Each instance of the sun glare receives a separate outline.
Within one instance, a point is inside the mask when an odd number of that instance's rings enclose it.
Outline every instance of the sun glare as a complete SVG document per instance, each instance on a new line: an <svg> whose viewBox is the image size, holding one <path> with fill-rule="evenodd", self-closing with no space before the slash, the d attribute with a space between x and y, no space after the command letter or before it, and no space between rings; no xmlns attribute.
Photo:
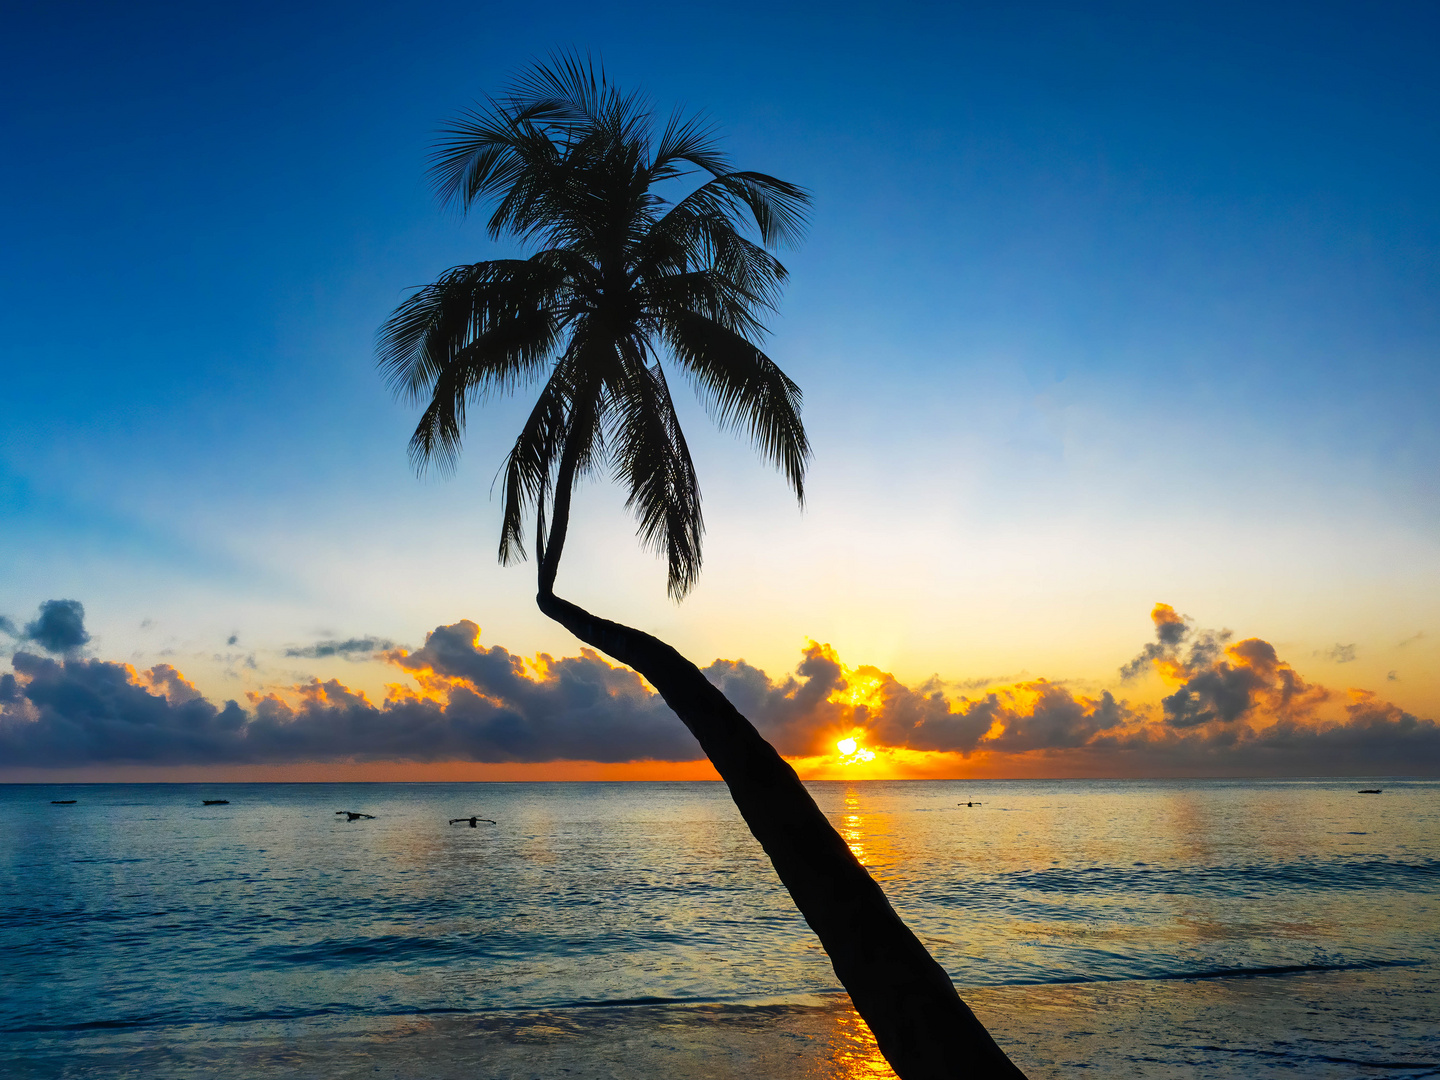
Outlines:
<svg viewBox="0 0 1440 1080"><path fill-rule="evenodd" d="M873 752L860 746L857 740L853 737L840 740L835 744L844 764L850 764L873 761L876 756Z"/></svg>

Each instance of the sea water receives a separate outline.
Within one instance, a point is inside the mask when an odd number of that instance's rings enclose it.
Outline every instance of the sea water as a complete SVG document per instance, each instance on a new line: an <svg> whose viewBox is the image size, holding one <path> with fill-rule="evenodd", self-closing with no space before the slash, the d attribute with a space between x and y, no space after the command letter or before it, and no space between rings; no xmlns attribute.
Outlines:
<svg viewBox="0 0 1440 1080"><path fill-rule="evenodd" d="M163 1075L550 1076L881 1076L887 1073L819 947L719 783L484 784L0 785L0 1073L15 1076ZM1440 781L1386 779L1253 781L906 781L809 784L818 803L1015 1061L1033 1078L1087 1070L1112 1076L1440 1076Z"/></svg>

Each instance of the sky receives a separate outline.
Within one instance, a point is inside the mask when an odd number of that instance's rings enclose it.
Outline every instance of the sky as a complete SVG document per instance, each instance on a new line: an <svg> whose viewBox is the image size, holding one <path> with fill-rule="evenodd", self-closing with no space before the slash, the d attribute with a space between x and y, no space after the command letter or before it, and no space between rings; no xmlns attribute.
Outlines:
<svg viewBox="0 0 1440 1080"><path fill-rule="evenodd" d="M389 397L374 365L374 331L407 292L457 264L519 252L435 203L425 156L444 122L555 50L589 51L619 84L716 120L734 160L808 187L815 211L766 349L802 387L814 455L803 511L746 445L686 411L709 527L701 584L678 606L608 483L583 488L557 589L594 611L661 635L705 668L808 775L1239 775L1440 771L1440 433L1440 66L1433 4L760 5L161 4L37 4L11 14L0 48L0 190L10 211L0 223L0 778L710 777L681 727L634 676L607 664L534 609L532 566L500 568L493 476L528 402L499 403L474 416L455 477L417 479L404 454L417 413Z"/></svg>

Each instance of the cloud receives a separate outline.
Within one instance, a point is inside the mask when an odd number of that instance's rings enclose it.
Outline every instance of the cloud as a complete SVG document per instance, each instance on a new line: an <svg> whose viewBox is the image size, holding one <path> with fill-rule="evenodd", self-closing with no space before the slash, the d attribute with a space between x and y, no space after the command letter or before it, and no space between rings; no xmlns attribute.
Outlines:
<svg viewBox="0 0 1440 1080"><path fill-rule="evenodd" d="M1315 707L1329 699L1331 693L1322 687L1308 685L1288 663L1280 660L1273 645L1255 637L1228 645L1229 632L1196 631L1187 624L1183 632L1149 646L1121 671L1130 671L1143 660L1152 664L1166 680L1180 685L1161 702L1164 722L1174 728L1190 728L1214 722L1229 725L1258 711L1282 719L1296 719L1313 714Z"/></svg>
<svg viewBox="0 0 1440 1080"><path fill-rule="evenodd" d="M846 688L840 663L830 647L809 642L794 675L773 683L767 674L741 660L716 660L703 672L783 755L808 755L827 750L854 725L852 714L841 704L830 699Z"/></svg>
<svg viewBox="0 0 1440 1080"><path fill-rule="evenodd" d="M1156 641L1146 645L1139 654L1120 669L1122 681L1134 680L1153 666L1163 669L1168 665L1179 663L1202 665L1219 653L1232 635L1229 630L1196 632L1187 616L1181 616L1169 604L1157 603L1152 610L1151 617L1156 633ZM1189 643L1188 657L1181 661L1181 646Z"/></svg>
<svg viewBox="0 0 1440 1080"><path fill-rule="evenodd" d="M1351 663L1357 659L1357 644L1341 644L1337 643L1333 648L1322 654L1337 664Z"/></svg>
<svg viewBox="0 0 1440 1080"><path fill-rule="evenodd" d="M1063 750L1084 746L1097 734L1137 720L1138 716L1124 702L1117 702L1107 690L1097 699L1075 696L1063 687L1040 680L1021 688L1035 695L1032 699L1002 711L1003 730L984 744L986 749L1002 752L1021 753L1036 750Z"/></svg>
<svg viewBox="0 0 1440 1080"><path fill-rule="evenodd" d="M92 639L84 627L84 607L78 600L49 600L41 603L37 618L26 624L22 632L10 618L0 616L0 631L15 639L34 642L50 653L60 654L77 652Z"/></svg>
<svg viewBox="0 0 1440 1080"><path fill-rule="evenodd" d="M1003 774L1007 762L1034 775L1283 775L1406 773L1440 768L1440 727L1360 689L1340 692L1306 682L1265 640L1199 630L1164 604L1151 613L1157 639L1140 654L1172 688L1157 705L1134 704L1106 691L1090 695L1058 681L1030 679L967 696L936 677L911 685L874 666L848 667L829 645L808 642L794 671L777 679L743 660L715 660L704 673L789 758L834 758L837 741L850 738L877 754L970 756ZM434 629L420 649L386 648L377 657L408 677L378 703L332 678L216 704L167 663L143 671L71 652L56 658L18 651L0 682L0 762L12 766L52 767L106 764L236 764L335 761L692 761L701 755L694 738L639 676L589 651L559 660L544 653L528 661L500 646L482 647L478 625L466 620ZM372 638L350 652L372 652L384 643Z"/></svg>
<svg viewBox="0 0 1440 1080"><path fill-rule="evenodd" d="M373 654L396 647L391 640L367 636L360 638L352 638L344 640L321 640L310 646L289 648L284 651L285 657L314 659L338 656L348 659L368 659ZM228 644L234 645L238 639L238 634L230 638Z"/></svg>
<svg viewBox="0 0 1440 1080"><path fill-rule="evenodd" d="M977 698L949 695L938 677L911 687L875 666L845 667L830 646L810 642L794 675L777 682L743 661L717 660L705 673L784 755L804 756L833 753L837 739L859 735L866 746L919 752L1024 754L1034 751L1058 751L1083 746L1098 733L1143 721L1142 715L1106 691L1096 698L1076 694L1062 684L1040 679L996 688Z"/></svg>
<svg viewBox="0 0 1440 1080"><path fill-rule="evenodd" d="M242 738L247 716L233 701L217 709L167 665L160 665L141 676L126 665L72 657L60 662L21 651L11 660L16 674L6 676L0 696L0 760L11 766L53 766L126 761L172 764L232 760L227 750Z"/></svg>
<svg viewBox="0 0 1440 1080"><path fill-rule="evenodd" d="M993 693L974 702L962 697L952 702L935 679L912 689L888 673L869 665L846 670L831 646L809 642L793 675L777 681L743 661L716 660L704 673L783 755L804 756L832 753L838 740L862 732L870 745L937 751L969 753L994 726L1003 709Z"/></svg>
<svg viewBox="0 0 1440 1080"><path fill-rule="evenodd" d="M247 709L234 701L215 706L167 663L139 673L128 665L73 657L58 661L20 651L0 690L0 758L6 765L51 767L111 763L194 764L359 760L518 762L579 759L612 762L645 759L687 761L701 756L693 737L633 671L608 664L592 653L556 661L542 655L533 668L501 647L480 648L476 624L465 622L437 629L415 653L396 652L388 658L417 679L421 694L399 687L379 706L336 680L312 680L285 694L251 695Z"/></svg>
<svg viewBox="0 0 1440 1080"><path fill-rule="evenodd" d="M1113 775L1259 776L1388 775L1436 775L1440 757L1440 724L1413 715L1367 691L1350 691L1338 722L1311 723L1290 719L1275 719L1263 724L1218 725L1184 732L1158 725L1100 736L1081 749L1073 763L1081 775L1087 766L1114 770Z"/></svg>

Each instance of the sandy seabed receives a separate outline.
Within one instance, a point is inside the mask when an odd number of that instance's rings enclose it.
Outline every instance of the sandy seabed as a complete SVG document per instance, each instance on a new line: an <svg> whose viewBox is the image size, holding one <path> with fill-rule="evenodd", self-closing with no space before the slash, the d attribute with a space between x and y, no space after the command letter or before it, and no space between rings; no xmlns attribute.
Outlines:
<svg viewBox="0 0 1440 1080"><path fill-rule="evenodd" d="M18 1078L140 1077L179 1078L379 1078L389 1080L615 1080L684 1077L700 1080L856 1080L893 1076L847 999L839 995L805 1003L649 1005L355 1020L270 1022L227 1026L207 1032L169 1029L86 1034L21 1056L1 1057L7 1075ZM1075 1075L1146 1078L1328 1078L1440 1077L1440 977L1424 967L1197 980L1111 982L970 989L964 997L1031 1080Z"/></svg>

